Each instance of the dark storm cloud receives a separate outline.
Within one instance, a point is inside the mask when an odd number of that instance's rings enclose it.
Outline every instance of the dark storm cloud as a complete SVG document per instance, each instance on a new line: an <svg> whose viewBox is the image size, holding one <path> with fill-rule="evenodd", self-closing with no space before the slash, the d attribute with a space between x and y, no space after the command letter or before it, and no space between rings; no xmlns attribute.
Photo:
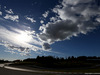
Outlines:
<svg viewBox="0 0 100 75"><path fill-rule="evenodd" d="M9 44L8 48L13 49L20 51L28 51L30 49L28 48L22 47L10 46Z"/></svg>
<svg viewBox="0 0 100 75"><path fill-rule="evenodd" d="M73 21L57 21L59 22L48 24L49 25L45 28L47 29L44 29L44 33L40 34L40 38L45 41L49 41L51 43L55 41L58 41L66 39L66 35L68 39L69 38L73 35L76 35L77 34L79 30L77 25L74 23L71 22Z"/></svg>
<svg viewBox="0 0 100 75"><path fill-rule="evenodd" d="M43 48L44 50L48 50L51 49L50 45L47 43L43 43Z"/></svg>
<svg viewBox="0 0 100 75"><path fill-rule="evenodd" d="M6 47L11 50L18 50L20 52L28 52L30 49L27 47L20 47L12 45L6 42L5 42L1 44L0 42L0 45L4 45Z"/></svg>
<svg viewBox="0 0 100 75"><path fill-rule="evenodd" d="M55 42L56 41L61 41L66 39L70 39L71 37L76 36L81 33L83 34L87 34L85 33L92 31L90 30L96 29L97 26L100 25L100 1L98 0L85 0L87 1L83 0L85 1L79 0L63 0L61 4L62 5L57 5L53 10L53 12L57 14L59 18L58 20L53 22L49 22L45 25L41 26L40 29L42 31L39 36L42 41L46 42L47 43L42 45L45 47L43 48L48 49L49 44L51 44ZM53 18L56 19L56 18L57 17Z"/></svg>

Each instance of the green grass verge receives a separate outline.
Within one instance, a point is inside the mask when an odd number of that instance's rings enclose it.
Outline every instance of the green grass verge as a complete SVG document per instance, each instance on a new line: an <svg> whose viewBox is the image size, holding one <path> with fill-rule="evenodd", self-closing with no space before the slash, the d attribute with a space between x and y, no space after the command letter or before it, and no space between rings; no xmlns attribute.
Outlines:
<svg viewBox="0 0 100 75"><path fill-rule="evenodd" d="M64 69L60 70L51 70L45 69L47 70L42 69L44 70L40 69L43 71L47 71L60 72L72 72L85 73L100 73L100 66L99 68L87 69L71 69L73 70L66 69L62 70Z"/></svg>

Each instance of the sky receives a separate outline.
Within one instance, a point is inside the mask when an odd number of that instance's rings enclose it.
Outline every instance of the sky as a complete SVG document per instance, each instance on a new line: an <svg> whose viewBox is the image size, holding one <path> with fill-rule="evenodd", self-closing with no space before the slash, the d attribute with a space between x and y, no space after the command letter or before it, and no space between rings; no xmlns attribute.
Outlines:
<svg viewBox="0 0 100 75"><path fill-rule="evenodd" d="M49 55L57 57L63 57L65 58L69 56L76 56L74 57L81 56L100 56L100 30L100 0L84 0L86 1L80 0L0 0L0 59L14 60L17 59L34 58L38 56L47 56Z"/></svg>

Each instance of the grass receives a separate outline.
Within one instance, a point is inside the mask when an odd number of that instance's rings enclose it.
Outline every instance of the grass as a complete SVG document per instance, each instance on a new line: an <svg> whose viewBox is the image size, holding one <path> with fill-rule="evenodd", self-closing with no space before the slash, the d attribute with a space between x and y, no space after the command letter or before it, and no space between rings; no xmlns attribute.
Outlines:
<svg viewBox="0 0 100 75"><path fill-rule="evenodd" d="M52 69L54 68L50 69L44 68L43 69L39 68L35 68L33 67L33 70L46 71L61 72L69 72L82 73L100 73L100 67L93 68L89 68L83 69L81 68L80 70L79 68L73 69ZM18 63L14 64L17 65L14 67L17 67L23 65L23 64L26 65L27 68L27 64L29 64L29 63L25 62L23 63ZM34 64L33 63L30 63L31 66L32 65ZM32 70L32 67L31 68Z"/></svg>
<svg viewBox="0 0 100 75"><path fill-rule="evenodd" d="M93 69L78 69L66 70L41 70L44 71L48 71L61 72L70 72L83 73L100 73L100 68L95 68Z"/></svg>
<svg viewBox="0 0 100 75"><path fill-rule="evenodd" d="M69 72L82 73L100 73L100 67L96 68L83 69L47 69L43 68L43 69L38 68L34 68L32 69L32 66L31 69L33 70L45 71L60 72ZM16 65L15 67L17 67ZM21 66L20 65L20 67L21 67ZM25 67L24 66L24 68L25 68Z"/></svg>

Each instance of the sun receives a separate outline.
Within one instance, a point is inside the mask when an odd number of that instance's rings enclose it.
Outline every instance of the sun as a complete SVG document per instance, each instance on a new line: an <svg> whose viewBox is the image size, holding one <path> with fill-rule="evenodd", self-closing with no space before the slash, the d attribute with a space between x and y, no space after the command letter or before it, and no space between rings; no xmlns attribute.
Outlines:
<svg viewBox="0 0 100 75"><path fill-rule="evenodd" d="M25 32L22 32L16 36L16 40L19 42L30 42L32 38L32 36Z"/></svg>

